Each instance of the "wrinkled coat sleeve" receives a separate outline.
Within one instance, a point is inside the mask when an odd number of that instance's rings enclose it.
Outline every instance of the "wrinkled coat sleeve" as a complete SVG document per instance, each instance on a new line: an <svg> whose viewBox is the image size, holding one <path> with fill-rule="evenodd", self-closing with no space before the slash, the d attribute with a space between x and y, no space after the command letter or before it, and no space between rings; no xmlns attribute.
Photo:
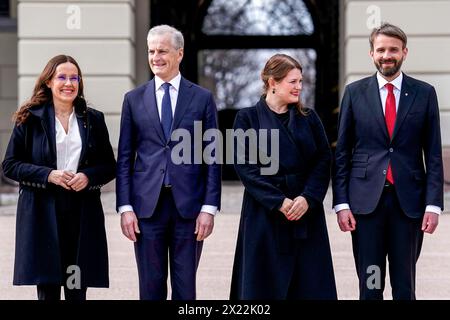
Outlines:
<svg viewBox="0 0 450 320"><path fill-rule="evenodd" d="M425 203L428 205L435 205L440 207L444 211L443 190L444 178L442 156L442 150L440 126L439 110L437 96L434 87L431 87L429 91L428 105L427 120L426 118L427 127L425 131L424 144L424 157L426 169L426 190Z"/></svg>
<svg viewBox="0 0 450 320"><path fill-rule="evenodd" d="M45 166L36 165L29 162L29 158L27 155L27 135L32 133L27 133L28 123L26 123L14 127L6 152L4 160L2 164L5 176L18 182L26 181L33 183L38 183L46 186L48 182L48 176L53 169L49 167Z"/></svg>
<svg viewBox="0 0 450 320"><path fill-rule="evenodd" d="M279 209L286 197L280 189L276 187L272 180L271 182L270 176L261 175L261 168L256 164L251 164L249 160L248 150L249 150L248 142L246 140L245 145L239 147L238 143L242 143L241 139L235 139L234 148L234 159L235 169L246 189L256 200L269 210ZM245 109L237 113L234 125L234 130L241 129L245 131L251 128L250 121ZM243 164L238 164L238 159L240 156L244 156ZM245 155L238 155L238 150L245 150Z"/></svg>
<svg viewBox="0 0 450 320"><path fill-rule="evenodd" d="M347 87L343 97L338 122L338 132L337 143L335 153L335 161L333 167L333 206L344 203L349 203L348 190L348 184L351 162L352 150L354 142L354 137L352 103L351 93L349 87Z"/></svg>
<svg viewBox="0 0 450 320"><path fill-rule="evenodd" d="M213 163L206 165L205 173L206 177L206 186L205 195L202 203L205 205L217 206L220 211L221 185L221 165L214 161ZM205 131L210 129L217 130L218 126L217 117L217 109L212 95L210 92L208 102L206 108L206 112L205 119L203 125ZM213 159L217 156L215 151L212 155ZM206 148L206 143L204 143L203 148ZM217 145L216 140L213 144Z"/></svg>
<svg viewBox="0 0 450 320"><path fill-rule="evenodd" d="M324 128L317 114L311 110L309 116L312 132L317 149L312 161L309 175L308 175L302 195L309 200L310 205L314 205L317 203L322 203L325 197L329 185L330 179L331 152Z"/></svg>

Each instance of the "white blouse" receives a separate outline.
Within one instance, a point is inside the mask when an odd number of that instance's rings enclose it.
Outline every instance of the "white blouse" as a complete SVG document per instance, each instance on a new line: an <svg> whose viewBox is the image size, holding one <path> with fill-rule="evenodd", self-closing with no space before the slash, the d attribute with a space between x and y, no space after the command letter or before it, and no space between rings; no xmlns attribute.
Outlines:
<svg viewBox="0 0 450 320"><path fill-rule="evenodd" d="M56 140L57 160L57 169L69 171L73 173L77 173L82 147L82 143L77 120L74 109L69 118L68 130L67 135L63 126L56 116L55 117Z"/></svg>

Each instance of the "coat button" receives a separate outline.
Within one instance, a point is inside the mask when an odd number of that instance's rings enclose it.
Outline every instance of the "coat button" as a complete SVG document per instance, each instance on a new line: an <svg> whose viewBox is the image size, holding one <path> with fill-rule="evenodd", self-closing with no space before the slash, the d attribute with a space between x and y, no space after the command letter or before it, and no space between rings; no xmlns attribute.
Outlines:
<svg viewBox="0 0 450 320"><path fill-rule="evenodd" d="M161 174L164 174L165 172L165 170L164 169L160 169Z"/></svg>
<svg viewBox="0 0 450 320"><path fill-rule="evenodd" d="M387 171L385 170L383 170L383 175L386 175Z"/></svg>
<svg viewBox="0 0 450 320"><path fill-rule="evenodd" d="M92 148L92 144L90 142L88 146L90 148Z"/></svg>
<svg viewBox="0 0 450 320"><path fill-rule="evenodd" d="M389 151L390 152L392 153L394 151L393 148L390 148Z"/></svg>
<svg viewBox="0 0 450 320"><path fill-rule="evenodd" d="M88 161L87 159L85 162L85 163L87 166L89 162Z"/></svg>

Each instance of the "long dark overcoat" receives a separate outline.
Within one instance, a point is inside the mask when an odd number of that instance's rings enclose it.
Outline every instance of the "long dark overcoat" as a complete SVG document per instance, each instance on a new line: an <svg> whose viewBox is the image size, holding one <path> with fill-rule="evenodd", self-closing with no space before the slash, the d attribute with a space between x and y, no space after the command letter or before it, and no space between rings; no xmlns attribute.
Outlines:
<svg viewBox="0 0 450 320"><path fill-rule="evenodd" d="M61 270L60 255L55 207L55 189L61 187L51 184L47 181L49 173L57 167L56 148L55 117L53 103L48 103L30 108L30 115L26 122L14 128L3 163L3 169L6 176L20 183L19 196L17 209L15 259L13 284L18 285L61 284L65 270ZM77 264L80 268L82 286L91 287L109 287L107 245L103 210L100 198L100 187L115 177L115 160L103 114L84 105L75 108L82 141L82 149L78 171L85 173L89 180L89 185L78 194L81 204L81 217Z"/></svg>
<svg viewBox="0 0 450 320"><path fill-rule="evenodd" d="M272 113L263 98L253 107L240 110L236 116L234 129L256 129L279 130L279 156L271 160L279 160L279 171L273 175L261 175L261 168L270 166L263 165L259 156L257 163L251 163L248 152L245 153L245 159L241 159L237 149L244 147L249 150L249 140L235 139L235 168L245 187L232 279L230 299L286 299L292 279L301 274L307 292L302 297L309 299L336 299L336 289L330 249L323 206L323 201L329 184L331 153L324 129L316 113L308 109L307 115L300 114L294 106L289 107L289 121L287 127ZM288 221L278 209L286 196L291 199L303 194L309 204L309 209L299 221ZM265 143L258 137L259 150L266 154L275 150L264 147ZM269 134L267 146L275 136Z"/></svg>

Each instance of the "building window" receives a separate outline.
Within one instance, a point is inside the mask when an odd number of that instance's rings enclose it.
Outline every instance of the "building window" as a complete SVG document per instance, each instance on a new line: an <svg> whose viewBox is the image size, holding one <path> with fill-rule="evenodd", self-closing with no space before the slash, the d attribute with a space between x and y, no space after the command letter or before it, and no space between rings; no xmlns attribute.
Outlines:
<svg viewBox="0 0 450 320"><path fill-rule="evenodd" d="M260 78L260 73L268 59L276 53L284 53L292 56L298 60L303 67L303 82L302 101L304 105L311 108L315 108L316 60L317 54L314 41L315 31L312 17L305 3L300 0L287 0L283 1L269 0L213 0L208 7L201 29L203 37L201 43L207 44L200 48L197 55L198 77L199 84L209 89L215 94L218 111L229 109L239 109L252 106L258 101L262 93L262 82Z"/></svg>
<svg viewBox="0 0 450 320"><path fill-rule="evenodd" d="M8 0L0 0L0 17L10 17L10 1Z"/></svg>
<svg viewBox="0 0 450 320"><path fill-rule="evenodd" d="M314 25L310 14L303 1L295 0L287 0L283 1L275 0L214 0L208 8L207 14L204 20L202 31L206 34L213 35L227 35L231 34L238 35L296 35L301 34L310 35L314 33Z"/></svg>
<svg viewBox="0 0 450 320"><path fill-rule="evenodd" d="M214 93L218 110L231 109L239 109L252 106L258 101L262 93L263 84L260 77L260 73L265 63L270 57L276 53L284 53L289 55L300 61L303 67L303 80L302 101L305 106L313 108L314 102L316 71L315 67L316 61L316 51L312 49L234 49L227 50L217 49L215 50L201 50L198 55L199 77L199 84L209 89Z"/></svg>
<svg viewBox="0 0 450 320"><path fill-rule="evenodd" d="M17 0L0 0L0 31L5 32L17 32Z"/></svg>

